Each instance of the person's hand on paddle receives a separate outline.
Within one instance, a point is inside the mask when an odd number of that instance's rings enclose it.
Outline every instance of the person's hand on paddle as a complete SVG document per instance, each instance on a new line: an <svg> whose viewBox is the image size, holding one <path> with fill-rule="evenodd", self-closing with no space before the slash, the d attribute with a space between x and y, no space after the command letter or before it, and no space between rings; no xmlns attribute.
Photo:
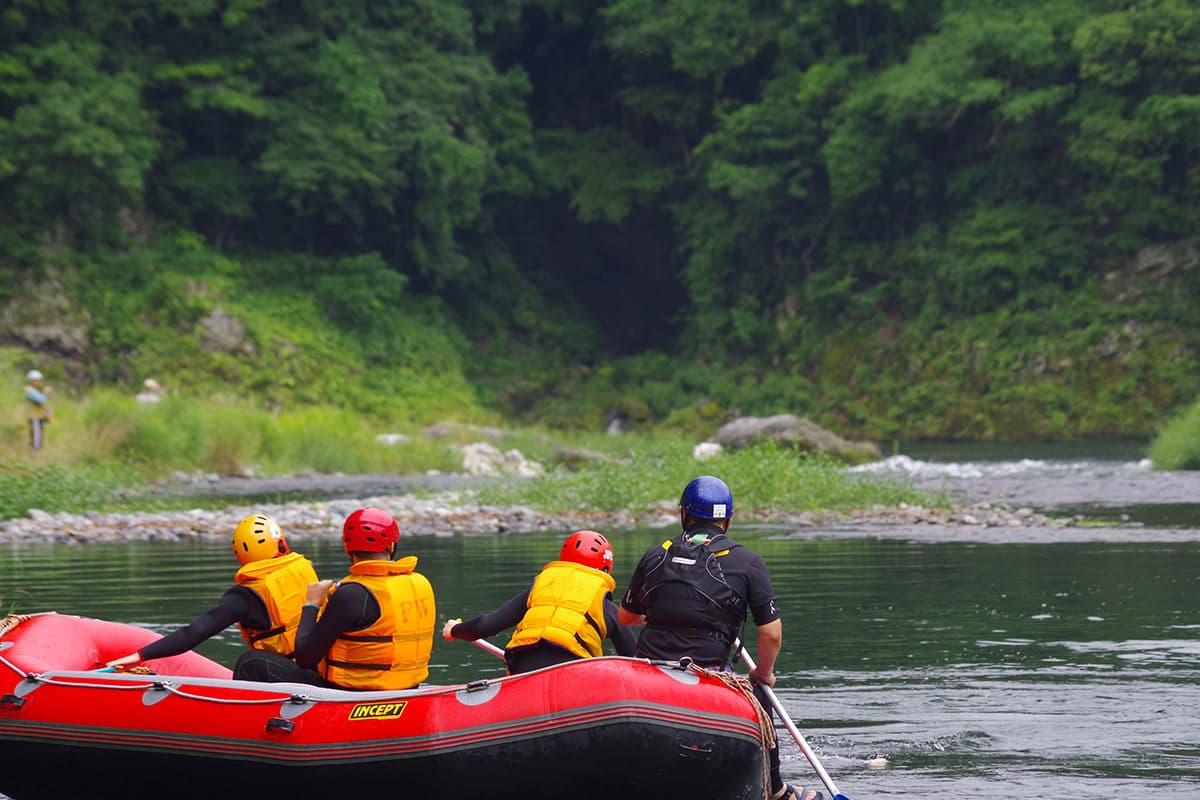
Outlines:
<svg viewBox="0 0 1200 800"><path fill-rule="evenodd" d="M305 603L312 605L321 606L336 587L334 581L326 579L321 580L316 583L310 583L307 588Z"/></svg>
<svg viewBox="0 0 1200 800"><path fill-rule="evenodd" d="M447 641L451 641L455 638L452 633L452 629L458 624L462 622L462 618L458 618L454 619L448 619L443 628L442 635Z"/></svg>
<svg viewBox="0 0 1200 800"><path fill-rule="evenodd" d="M142 659L139 652L135 652L125 656L109 661L105 665L106 667L119 669L124 667L141 663Z"/></svg>
<svg viewBox="0 0 1200 800"><path fill-rule="evenodd" d="M775 676L772 670L763 670L761 666L757 666L749 672L749 678L752 682L764 685L773 688L776 682Z"/></svg>

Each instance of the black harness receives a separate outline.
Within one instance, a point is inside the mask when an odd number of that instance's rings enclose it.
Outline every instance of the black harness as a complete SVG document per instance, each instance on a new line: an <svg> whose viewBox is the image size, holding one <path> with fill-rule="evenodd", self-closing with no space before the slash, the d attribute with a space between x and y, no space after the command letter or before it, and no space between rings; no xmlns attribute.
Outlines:
<svg viewBox="0 0 1200 800"><path fill-rule="evenodd" d="M687 533L663 543L663 557L644 574L643 606L646 610L646 622L649 626L717 640L731 647L746 617L747 601L730 586L725 577L717 554L711 550L702 534L693 536ZM731 544L730 549L741 545Z"/></svg>

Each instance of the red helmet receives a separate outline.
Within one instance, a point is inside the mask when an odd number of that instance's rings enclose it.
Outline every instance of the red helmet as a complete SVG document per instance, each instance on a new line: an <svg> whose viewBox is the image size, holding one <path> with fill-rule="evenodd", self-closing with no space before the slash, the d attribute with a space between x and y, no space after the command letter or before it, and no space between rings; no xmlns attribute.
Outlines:
<svg viewBox="0 0 1200 800"><path fill-rule="evenodd" d="M614 558L613 548L606 537L597 532L589 530L582 530L573 533L566 539L562 547L559 560L578 563L611 574Z"/></svg>
<svg viewBox="0 0 1200 800"><path fill-rule="evenodd" d="M352 512L346 519L343 526L343 544L347 553L361 552L376 553L386 552L389 545L399 542L399 529L397 523L389 513L377 508L367 507Z"/></svg>

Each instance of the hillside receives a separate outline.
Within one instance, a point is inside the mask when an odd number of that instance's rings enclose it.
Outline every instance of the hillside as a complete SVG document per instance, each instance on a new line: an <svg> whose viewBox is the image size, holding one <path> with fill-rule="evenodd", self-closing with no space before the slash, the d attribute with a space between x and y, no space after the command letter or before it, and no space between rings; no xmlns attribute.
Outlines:
<svg viewBox="0 0 1200 800"><path fill-rule="evenodd" d="M353 327L339 325L330 306L350 314L355 298L244 280L265 270L232 268L229 256L203 253L213 266L176 271L167 265L145 274L119 268L56 272L41 280L19 285L1 311L11 382L35 364L70 398L111 384L132 394L144 377L154 377L175 393L243 399L268 410L320 404L354 410L381 423L426 424L442 419L497 420L597 431L616 413L633 429L675 429L702 436L733 414L801 413L842 432L879 440L897 438L1013 439L1145 435L1160 427L1164 415L1200 394L1200 374L1194 368L1198 333L1180 285L1197 271L1194 261L1162 261L1155 271L1132 267L1110 273L1108 295L1081 291L1062 297L1062 308L1021 313L1000 310L967 317L893 322L872 329L849 324L812 349L821 355L811 371L747 363L724 370L663 352L569 364L558 349L515 345L488 358L489 341L470 341L450 309L436 297L398 296L388 303L359 299L364 321ZM124 257L169 264L179 255L163 248L137 251Z"/></svg>
<svg viewBox="0 0 1200 800"><path fill-rule="evenodd" d="M785 3L753 11L742 1L654 4L631 0L478 3L334 0L313 6L260 2L178 4L149 0L132 19L120 5L25 2L0 14L0 340L12 377L37 364L67 393L132 388L149 375L189 397L237 397L267 411L325 404L388 422L497 419L600 432L616 416L629 428L706 433L733 414L801 413L850 437L1002 439L1145 435L1200 394L1197 223L1200 219L1200 6L1164 0L1115 5L1101 0L1017 0L1007 3Z"/></svg>

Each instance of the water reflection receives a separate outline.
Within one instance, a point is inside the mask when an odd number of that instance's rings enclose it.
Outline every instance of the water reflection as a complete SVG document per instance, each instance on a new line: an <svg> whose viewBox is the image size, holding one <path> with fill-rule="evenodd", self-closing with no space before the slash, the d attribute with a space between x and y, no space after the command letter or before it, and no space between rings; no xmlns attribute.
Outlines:
<svg viewBox="0 0 1200 800"><path fill-rule="evenodd" d="M1080 515L1090 520L1115 526L1175 529L1183 528L1192 529L1200 529L1200 502L1172 502L1168 503L1125 503L1115 506L1090 503L1061 505L1057 509L1058 513L1067 516Z"/></svg>
<svg viewBox="0 0 1200 800"><path fill-rule="evenodd" d="M1200 622L1194 614L1200 581L1200 550L1194 542L1053 543L1051 530L1043 542L994 544L814 538L812 533L746 528L740 536L769 562L784 615L785 645L778 667L780 697L843 790L852 797L947 795L1006 799L1022 792L1098 799L1151 791L1158 797L1195 797L1200 775L1194 731L1200 708ZM134 622L165 632L208 607L230 583L235 565L225 544L137 544L76 547L52 545L13 546L0 554L0 595L5 606L23 611L51 609ZM541 565L556 556L563 532L514 536L404 539L404 550L420 555L420 568L435 586L440 619L487 611L526 586ZM436 640L430 680L444 684L504 672L501 662L476 647ZM613 531L618 589L645 548L662 540L666 531ZM311 556L322 576L343 575L345 560L338 541L292 539L293 546ZM200 648L211 657L231 665L244 646L233 628ZM795 747L784 746L785 774L807 785L815 779ZM873 771L866 759L886 755L889 767Z"/></svg>

